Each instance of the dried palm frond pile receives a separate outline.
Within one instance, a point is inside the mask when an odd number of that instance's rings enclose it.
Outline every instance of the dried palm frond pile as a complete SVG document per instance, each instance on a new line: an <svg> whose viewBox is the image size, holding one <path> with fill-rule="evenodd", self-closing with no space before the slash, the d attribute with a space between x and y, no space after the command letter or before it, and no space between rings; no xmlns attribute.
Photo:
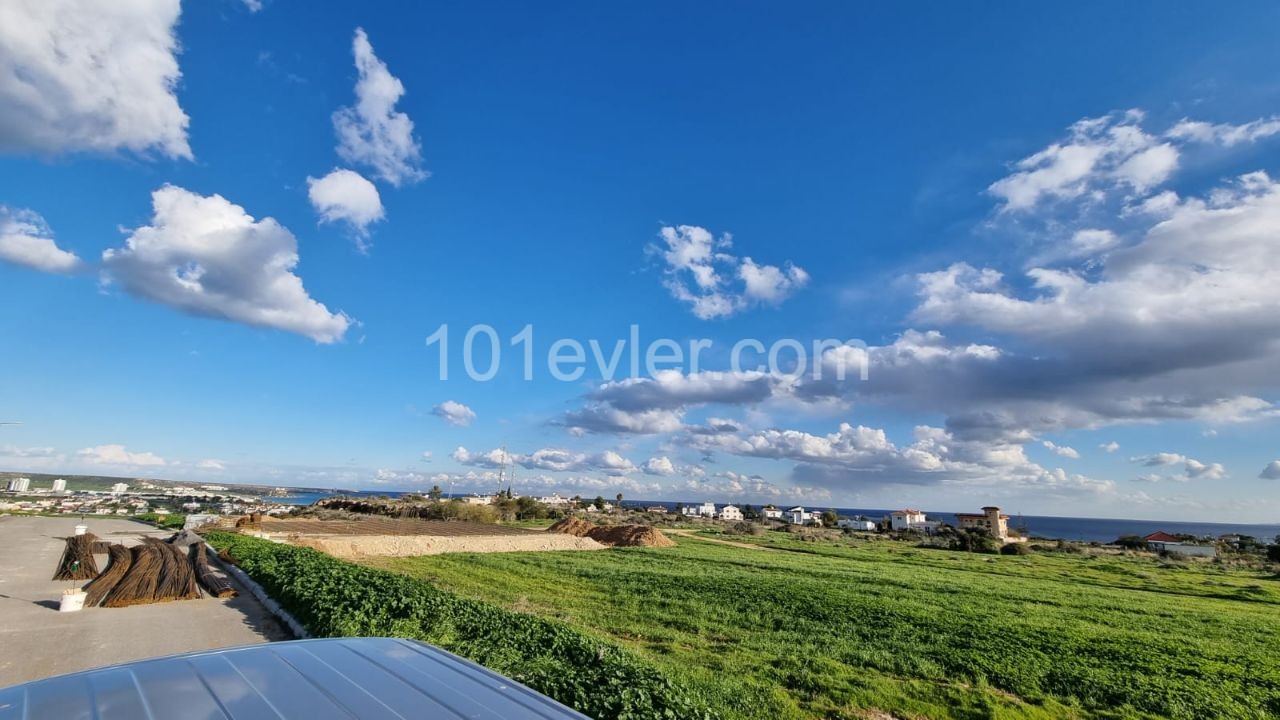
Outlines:
<svg viewBox="0 0 1280 720"><path fill-rule="evenodd" d="M90 580L98 576L99 572L93 553L95 544L99 539L91 533L86 533L82 535L75 535L67 538L65 549L57 569L52 580Z"/></svg>
<svg viewBox="0 0 1280 720"><path fill-rule="evenodd" d="M131 564L132 554L128 547L117 544L108 545L107 551L109 558L107 568L83 589L87 592L85 607L97 607L127 573Z"/></svg>
<svg viewBox="0 0 1280 720"><path fill-rule="evenodd" d="M131 564L126 574L108 594L103 602L103 607L123 607L154 602L157 588L163 566L163 552L153 544L145 543L131 548Z"/></svg>
<svg viewBox="0 0 1280 720"><path fill-rule="evenodd" d="M215 597L222 599L235 597L238 593L232 586L229 580L220 572L211 567L207 557L210 551L202 542L191 546L191 551L194 564L199 581L209 593Z"/></svg>

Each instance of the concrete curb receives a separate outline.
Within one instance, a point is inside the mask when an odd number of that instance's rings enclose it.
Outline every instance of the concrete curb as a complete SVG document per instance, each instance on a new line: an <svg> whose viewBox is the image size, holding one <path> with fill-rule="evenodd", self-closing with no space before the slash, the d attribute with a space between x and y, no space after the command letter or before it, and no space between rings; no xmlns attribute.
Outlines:
<svg viewBox="0 0 1280 720"><path fill-rule="evenodd" d="M223 562L208 544L204 542L204 546L216 565L233 578L259 600L267 611L276 617L299 639L308 639L312 637L305 627L276 601L269 596L265 589L235 565Z"/></svg>

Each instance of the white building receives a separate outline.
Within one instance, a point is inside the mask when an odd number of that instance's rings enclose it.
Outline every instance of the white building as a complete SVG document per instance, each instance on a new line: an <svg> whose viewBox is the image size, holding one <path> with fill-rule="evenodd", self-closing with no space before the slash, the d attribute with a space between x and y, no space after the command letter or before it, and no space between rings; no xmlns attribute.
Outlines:
<svg viewBox="0 0 1280 720"><path fill-rule="evenodd" d="M743 515L741 511L738 507L731 505L725 505L720 511L719 518L724 521L740 521L743 519Z"/></svg>
<svg viewBox="0 0 1280 720"><path fill-rule="evenodd" d="M557 507L568 505L570 500L561 496L557 493L553 493L553 495L541 497L537 499L538 502L545 505Z"/></svg>
<svg viewBox="0 0 1280 720"><path fill-rule="evenodd" d="M695 505L688 505L681 508L682 515L689 517L698 517L700 514L700 507Z"/></svg>
<svg viewBox="0 0 1280 720"><path fill-rule="evenodd" d="M465 504L472 505L489 505L493 503L496 497L492 496L470 495L461 499Z"/></svg>
<svg viewBox="0 0 1280 720"><path fill-rule="evenodd" d="M874 521L863 519L858 519L842 518L838 520L837 526L842 529L848 529L867 532L876 530L877 525Z"/></svg>
<svg viewBox="0 0 1280 720"><path fill-rule="evenodd" d="M127 492L129 487L126 483L120 482L112 485L111 490L112 494L122 494Z"/></svg>
<svg viewBox="0 0 1280 720"><path fill-rule="evenodd" d="M30 482L29 478L21 477L9 480L7 487L8 490L12 492L28 492L30 487Z"/></svg>
<svg viewBox="0 0 1280 720"><path fill-rule="evenodd" d="M786 511L785 516L786 521L794 525L807 525L816 521L820 513L814 513L806 510L802 506L797 506Z"/></svg>
<svg viewBox="0 0 1280 720"><path fill-rule="evenodd" d="M52 481L51 492L58 493L62 493L66 491L67 486L66 479L59 478Z"/></svg>
<svg viewBox="0 0 1280 720"><path fill-rule="evenodd" d="M767 520L779 520L783 519L783 511L775 506L769 505L762 508L761 513L762 517Z"/></svg>
<svg viewBox="0 0 1280 720"><path fill-rule="evenodd" d="M698 515L705 517L714 518L717 514L716 507L713 502L704 502L698 509Z"/></svg>
<svg viewBox="0 0 1280 720"><path fill-rule="evenodd" d="M890 529L895 531L910 530L920 530L925 528L927 522L925 514L917 510L906 509L908 510L892 511L888 517Z"/></svg>

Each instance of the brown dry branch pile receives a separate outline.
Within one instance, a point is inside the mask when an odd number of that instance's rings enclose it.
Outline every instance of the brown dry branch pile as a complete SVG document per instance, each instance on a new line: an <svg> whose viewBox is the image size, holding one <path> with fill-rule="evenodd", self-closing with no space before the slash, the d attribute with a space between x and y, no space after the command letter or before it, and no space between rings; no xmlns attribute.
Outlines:
<svg viewBox="0 0 1280 720"><path fill-rule="evenodd" d="M590 538L604 545L628 547L673 547L675 543L653 527L644 525L598 526L590 522L574 517L567 517L549 527L547 531Z"/></svg>
<svg viewBox="0 0 1280 720"><path fill-rule="evenodd" d="M160 547L164 557L161 577L157 587L155 598L157 602L176 600L199 599L201 595L196 579L194 568L185 550L171 544L155 541L156 545Z"/></svg>
<svg viewBox="0 0 1280 720"><path fill-rule="evenodd" d="M85 607L98 607L128 571L131 563L132 555L128 547L117 544L111 544L106 548L109 558L107 567L99 576L84 588L87 594Z"/></svg>
<svg viewBox="0 0 1280 720"><path fill-rule="evenodd" d="M91 533L86 533L82 535L75 535L67 538L65 549L57 569L52 580L90 580L98 576L99 572L93 553L95 544L99 539Z"/></svg>

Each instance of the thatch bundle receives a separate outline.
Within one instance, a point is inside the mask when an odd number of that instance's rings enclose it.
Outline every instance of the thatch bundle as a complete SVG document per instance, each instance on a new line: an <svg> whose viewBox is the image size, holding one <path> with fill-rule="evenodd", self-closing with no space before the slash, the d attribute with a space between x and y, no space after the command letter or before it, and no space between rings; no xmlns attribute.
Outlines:
<svg viewBox="0 0 1280 720"><path fill-rule="evenodd" d="M221 599L234 597L238 594L229 581L222 573L211 566L208 560L208 553L211 552L202 542L191 546L190 550L198 578L210 595Z"/></svg>
<svg viewBox="0 0 1280 720"><path fill-rule="evenodd" d="M107 595L103 603L103 607L123 607L154 602L156 592L163 564L163 551L153 543L145 543L132 548L131 564L126 574Z"/></svg>
<svg viewBox="0 0 1280 720"><path fill-rule="evenodd" d="M95 607L101 604L106 597L126 574L130 568L132 557L129 548L118 544L110 544L107 549L109 558L107 568L84 588L87 594L85 607Z"/></svg>
<svg viewBox="0 0 1280 720"><path fill-rule="evenodd" d="M94 546L99 539L91 533L86 533L82 535L75 535L67 538L65 549L57 569L52 580L89 580L97 577L99 571L93 554Z"/></svg>
<svg viewBox="0 0 1280 720"><path fill-rule="evenodd" d="M184 550L174 545L157 541L153 543L161 548L163 556L161 576L156 588L155 601L159 602L175 600L199 599L201 597L193 566Z"/></svg>

